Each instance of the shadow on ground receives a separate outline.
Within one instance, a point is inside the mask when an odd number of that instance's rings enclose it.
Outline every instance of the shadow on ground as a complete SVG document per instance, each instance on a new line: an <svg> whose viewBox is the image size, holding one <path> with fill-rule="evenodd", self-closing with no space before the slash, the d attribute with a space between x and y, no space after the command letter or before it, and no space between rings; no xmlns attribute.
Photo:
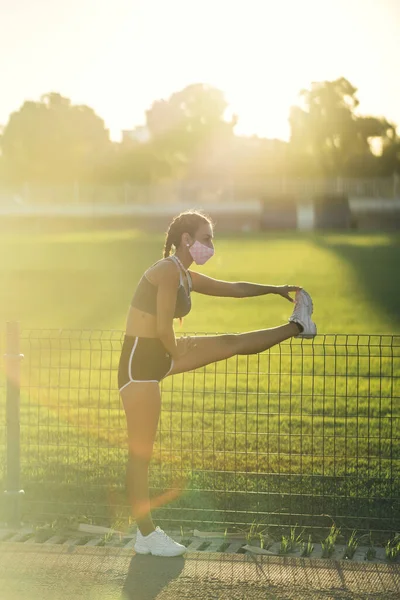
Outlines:
<svg viewBox="0 0 400 600"><path fill-rule="evenodd" d="M169 584L180 576L185 566L185 559L182 557L175 557L167 559L158 557L138 555L134 555L131 560L127 576L123 587L121 600L152 600L157 598L162 590L168 588Z"/></svg>
<svg viewBox="0 0 400 600"><path fill-rule="evenodd" d="M354 234L350 236L329 234L325 236L321 235L314 236L313 241L316 245L336 254L353 269L354 276L361 284L364 289L368 299L373 303L377 311L383 312L389 316L393 323L393 331L398 331L400 327L400 306L399 302L400 288L399 266L400 262L400 236L396 235L372 236L366 236Z"/></svg>

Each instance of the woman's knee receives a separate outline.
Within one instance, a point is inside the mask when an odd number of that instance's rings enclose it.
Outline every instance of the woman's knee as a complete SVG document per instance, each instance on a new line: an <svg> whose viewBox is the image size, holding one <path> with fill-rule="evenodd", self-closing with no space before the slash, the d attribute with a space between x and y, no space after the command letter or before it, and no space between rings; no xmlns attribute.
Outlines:
<svg viewBox="0 0 400 600"><path fill-rule="evenodd" d="M222 342L225 346L227 351L232 353L232 355L237 355L240 351L240 334L224 334L220 337Z"/></svg>
<svg viewBox="0 0 400 600"><path fill-rule="evenodd" d="M130 465L134 468L148 468L153 454L153 447L154 445L152 440L144 441L132 440L128 440L128 461Z"/></svg>

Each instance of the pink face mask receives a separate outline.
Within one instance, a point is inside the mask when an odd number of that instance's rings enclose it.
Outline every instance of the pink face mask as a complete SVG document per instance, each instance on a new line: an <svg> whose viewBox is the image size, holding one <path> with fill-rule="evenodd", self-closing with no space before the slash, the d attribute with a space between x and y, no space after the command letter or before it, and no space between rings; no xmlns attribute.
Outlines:
<svg viewBox="0 0 400 600"><path fill-rule="evenodd" d="M192 257L196 264L201 265L205 264L214 254L214 249L207 246L203 244L196 240L194 244L189 247L189 251Z"/></svg>

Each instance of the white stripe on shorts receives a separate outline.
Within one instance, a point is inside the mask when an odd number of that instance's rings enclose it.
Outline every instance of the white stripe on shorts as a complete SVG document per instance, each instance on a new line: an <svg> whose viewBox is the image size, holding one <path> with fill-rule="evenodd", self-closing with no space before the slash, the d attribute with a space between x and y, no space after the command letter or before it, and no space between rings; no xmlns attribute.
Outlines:
<svg viewBox="0 0 400 600"><path fill-rule="evenodd" d="M128 368L129 382L128 382L118 390L121 391L131 383L140 382L153 382L158 383L158 380L134 380L132 377L131 369L131 365L134 353L138 343L138 337L136 337L134 345L133 345L128 364Z"/></svg>

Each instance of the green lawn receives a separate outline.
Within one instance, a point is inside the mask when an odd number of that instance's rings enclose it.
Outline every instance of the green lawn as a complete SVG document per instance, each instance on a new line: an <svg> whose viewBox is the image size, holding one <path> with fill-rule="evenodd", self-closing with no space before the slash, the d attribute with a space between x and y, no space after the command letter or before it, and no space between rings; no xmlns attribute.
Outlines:
<svg viewBox="0 0 400 600"><path fill-rule="evenodd" d="M216 230L216 256L200 271L217 278L275 284L299 284L310 292L314 300L316 322L321 333L400 333L400 279L399 275L400 253L400 236L385 234L278 234L227 236L219 236ZM0 324L8 320L19 320L22 328L124 329L127 309L136 284L144 269L160 257L163 244L163 237L134 231L100 232L31 236L26 235L4 236L0 239L1 266ZM278 325L285 322L291 311L291 305L279 297L269 296L246 299L214 299L194 294L192 311L183 324L186 331L243 331Z"/></svg>
<svg viewBox="0 0 400 600"><path fill-rule="evenodd" d="M297 515L291 522L328 525L329 518L314 515L341 515L344 524L384 528L398 516L398 483L400 444L399 434L400 360L399 342L385 338L383 350L375 336L370 346L356 337L319 337L314 342L284 344L258 356L234 358L185 375L167 379L163 384L163 409L154 457L152 484L160 492L178 477L187 477L187 492L172 505L159 511L159 516L177 525L189 522L250 523L254 520L288 524L290 514ZM53 236L4 236L1 240L1 280L0 323L18 319L23 331L22 350L26 357L22 365L21 413L22 477L29 515L78 514L104 522L124 513L121 486L125 468L126 432L115 382L120 340L131 295L143 270L160 256L163 240L161 236L131 232L95 232ZM316 321L321 334L399 334L400 328L399 292L400 236L348 234L281 234L222 236L217 233L215 258L201 271L215 277L275 284L301 284L314 298ZM203 332L244 331L283 324L292 310L289 302L275 296L246 299L217 299L199 296L193 298L193 312L185 319L183 330ZM30 332L26 330L51 328L58 332ZM4 394L0 406L4 415Z"/></svg>

